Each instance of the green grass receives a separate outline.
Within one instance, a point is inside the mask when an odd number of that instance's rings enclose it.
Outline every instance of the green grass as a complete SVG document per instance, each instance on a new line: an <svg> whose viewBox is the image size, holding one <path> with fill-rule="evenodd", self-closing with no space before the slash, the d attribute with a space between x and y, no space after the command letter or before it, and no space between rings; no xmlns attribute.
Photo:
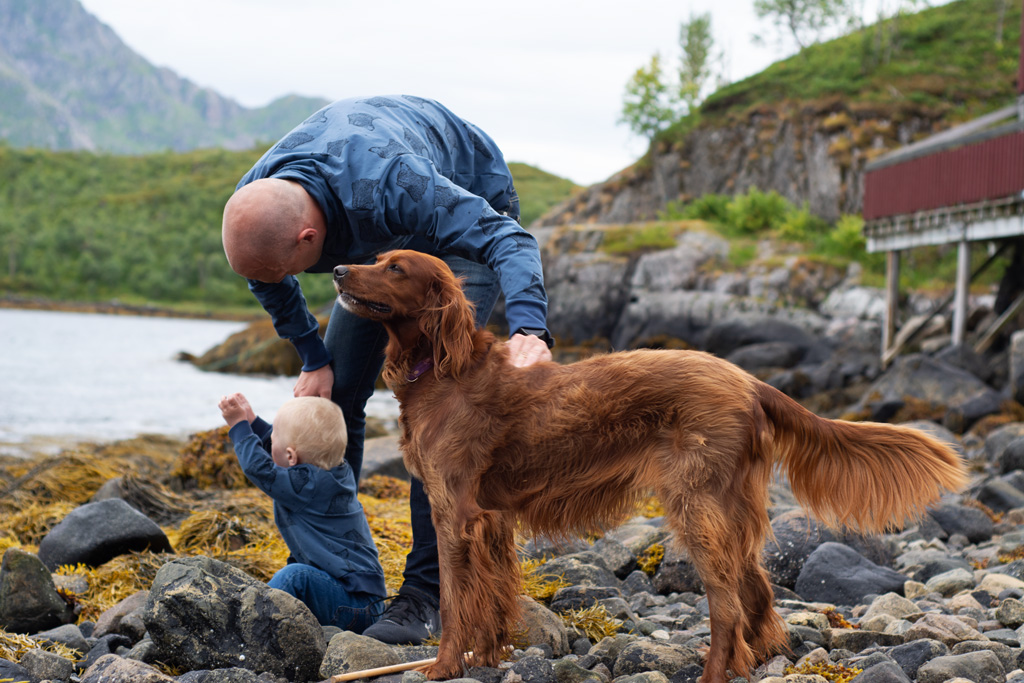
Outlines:
<svg viewBox="0 0 1024 683"><path fill-rule="evenodd" d="M509 165L517 191L520 197L521 222L523 226L529 226L549 209L562 201L581 188L571 181L546 172L526 164L512 162Z"/></svg>
<svg viewBox="0 0 1024 683"><path fill-rule="evenodd" d="M154 304L163 307L186 305L209 311L259 308L242 279L229 268L221 248L220 229L223 207L239 179L262 154L263 147L247 151L202 150L184 153L165 152L138 156L14 149L0 143L0 296L38 297L69 302L92 302L116 299L132 305ZM574 183L522 164L513 164L525 225L575 190ZM311 305L334 298L330 277L304 275L299 277Z"/></svg>
<svg viewBox="0 0 1024 683"><path fill-rule="evenodd" d="M606 231L601 246L601 250L610 254L626 254L641 251L663 250L674 247L678 236L685 228L684 224L676 222L653 222L636 225L627 225L613 228Z"/></svg>
<svg viewBox="0 0 1024 683"><path fill-rule="evenodd" d="M948 4L872 26L828 42L810 46L797 55L774 64L758 74L726 86L709 96L699 110L703 122L716 125L731 115L741 115L754 108L795 101L826 109L839 103L877 108L879 113L899 118L923 111L950 112L956 118L967 118L1012 102L1019 50L1021 2L1010 2L1006 15L1002 43L996 43L996 0L959 0ZM887 49L884 38L891 30L897 33Z"/></svg>

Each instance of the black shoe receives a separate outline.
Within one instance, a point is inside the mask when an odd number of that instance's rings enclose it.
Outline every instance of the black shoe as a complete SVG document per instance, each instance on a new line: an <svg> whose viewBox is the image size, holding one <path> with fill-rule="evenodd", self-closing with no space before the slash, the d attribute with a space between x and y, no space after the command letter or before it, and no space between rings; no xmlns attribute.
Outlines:
<svg viewBox="0 0 1024 683"><path fill-rule="evenodd" d="M426 594L414 589L402 588L376 623L365 630L362 634L388 644L421 644L430 637L441 632L441 622L438 607Z"/></svg>

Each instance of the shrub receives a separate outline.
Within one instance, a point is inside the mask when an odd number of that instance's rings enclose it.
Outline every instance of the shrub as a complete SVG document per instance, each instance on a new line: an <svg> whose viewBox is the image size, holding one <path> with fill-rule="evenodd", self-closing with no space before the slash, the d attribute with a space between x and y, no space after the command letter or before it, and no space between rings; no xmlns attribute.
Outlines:
<svg viewBox="0 0 1024 683"><path fill-rule="evenodd" d="M806 203L799 209L793 208L786 214L779 228L779 236L785 239L797 241L805 241L825 232L827 225L824 220L812 213Z"/></svg>
<svg viewBox="0 0 1024 683"><path fill-rule="evenodd" d="M744 234L754 234L769 230L775 230L783 223L792 206L790 202L774 191L762 192L756 188L751 188L746 195L737 195L726 206L727 224Z"/></svg>
<svg viewBox="0 0 1024 683"><path fill-rule="evenodd" d="M827 236L827 246L832 253L853 258L857 258L863 255L866 245L866 239L863 233L864 222L862 216L846 214L842 216Z"/></svg>

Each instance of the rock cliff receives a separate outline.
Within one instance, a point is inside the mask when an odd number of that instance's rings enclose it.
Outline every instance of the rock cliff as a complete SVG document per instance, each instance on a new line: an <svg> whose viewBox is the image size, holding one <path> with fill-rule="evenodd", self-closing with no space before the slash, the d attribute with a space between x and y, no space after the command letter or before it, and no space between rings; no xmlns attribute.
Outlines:
<svg viewBox="0 0 1024 683"><path fill-rule="evenodd" d="M948 126L940 112L911 106L887 107L832 99L824 102L763 105L696 128L676 143L658 142L641 161L574 196L542 217L537 225L548 226L578 223L620 223L655 219L669 202L689 200L708 193L725 194L743 193L754 186L763 191L773 190L800 206L805 201L812 212L831 222L845 214L861 212L864 164L880 154Z"/></svg>

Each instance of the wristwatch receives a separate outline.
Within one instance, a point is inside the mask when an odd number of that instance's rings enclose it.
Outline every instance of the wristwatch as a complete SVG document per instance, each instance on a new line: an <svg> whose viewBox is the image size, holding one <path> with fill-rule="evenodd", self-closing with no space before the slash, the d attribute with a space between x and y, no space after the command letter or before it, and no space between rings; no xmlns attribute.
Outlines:
<svg viewBox="0 0 1024 683"><path fill-rule="evenodd" d="M533 335L544 341L549 349L554 346L554 340L546 329L538 328L529 328L521 327L514 332L514 334Z"/></svg>

